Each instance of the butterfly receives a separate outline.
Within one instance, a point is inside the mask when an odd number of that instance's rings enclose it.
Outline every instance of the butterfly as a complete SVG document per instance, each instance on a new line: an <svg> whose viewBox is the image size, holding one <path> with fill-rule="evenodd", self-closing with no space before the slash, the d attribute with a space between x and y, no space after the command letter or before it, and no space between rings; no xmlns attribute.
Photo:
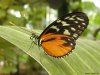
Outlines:
<svg viewBox="0 0 100 75"><path fill-rule="evenodd" d="M75 43L78 38L87 27L87 26L89 22L89 20L85 13L81 12L73 12L75 13L71 13L67 14L56 20L47 27L40 35L41 36L38 36L33 33L32 34L31 39L35 38L36 41L33 41L33 42L38 44L38 46L42 46L43 49L46 54L50 56L57 57L62 57L69 54L71 51L72 53L73 48L74 50L75 48L76 43Z"/></svg>

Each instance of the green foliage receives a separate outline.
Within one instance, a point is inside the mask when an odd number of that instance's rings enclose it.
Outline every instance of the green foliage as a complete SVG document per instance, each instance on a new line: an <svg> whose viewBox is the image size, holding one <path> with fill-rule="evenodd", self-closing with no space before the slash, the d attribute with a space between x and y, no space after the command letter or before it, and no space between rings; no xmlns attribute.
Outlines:
<svg viewBox="0 0 100 75"><path fill-rule="evenodd" d="M100 26L100 12L98 12L95 17L94 21L93 22L95 23L92 23Z"/></svg>
<svg viewBox="0 0 100 75"><path fill-rule="evenodd" d="M12 23L19 26L33 25L35 28L42 28L42 25L41 24L43 19L43 15L45 18L46 11L45 4L44 4L40 1L35 1L37 0L31 1L23 0L19 1L13 0L1 0L0 3L0 25L12 25ZM41 6L39 6L40 3Z"/></svg>
<svg viewBox="0 0 100 75"><path fill-rule="evenodd" d="M88 2L82 2L82 6L83 10L88 11L95 11L96 9L96 7L93 2L92 2L86 1Z"/></svg>
<svg viewBox="0 0 100 75"><path fill-rule="evenodd" d="M92 1L88 1L88 0L84 2L82 2L82 7L84 11L86 11L89 18L89 25L87 29L87 32L86 32L89 36L93 36L92 37L88 37L90 38L94 38L93 37L94 34L97 29L100 28L100 8L98 8ZM98 35L97 39L100 39L100 38L99 34L96 35Z"/></svg>
<svg viewBox="0 0 100 75"><path fill-rule="evenodd" d="M4 18L6 16L6 12L2 9L0 9L0 19Z"/></svg>
<svg viewBox="0 0 100 75"><path fill-rule="evenodd" d="M29 30L24 31L22 28L12 27L3 26L1 27L0 28L0 37L1 37L6 40L13 44L29 55L42 65L47 71L50 75L63 75L61 74L66 75L79 75L84 74L82 75L89 73L89 74L96 73L96 74L99 73L100 63L99 59L100 60L99 56L100 58L100 54L99 52L100 48L99 46L100 42L98 42L86 39L79 39L77 42L76 48L70 55L63 58L56 58L50 57L43 52L43 50L39 49L38 46L37 46L33 43L31 48L29 50L30 45L32 41L28 38L30 37L30 32L25 32ZM36 29L35 31L37 32ZM100 41L99 39L98 41ZM14 36L11 36L12 35Z"/></svg>
<svg viewBox="0 0 100 75"><path fill-rule="evenodd" d="M11 4L15 1L13 0L0 0L0 7L3 9L7 9L9 6Z"/></svg>

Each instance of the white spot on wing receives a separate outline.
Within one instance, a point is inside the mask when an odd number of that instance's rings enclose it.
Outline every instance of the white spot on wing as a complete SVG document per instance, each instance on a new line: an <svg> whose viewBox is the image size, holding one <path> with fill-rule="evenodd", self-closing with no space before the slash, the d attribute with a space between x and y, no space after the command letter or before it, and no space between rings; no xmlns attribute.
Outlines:
<svg viewBox="0 0 100 75"><path fill-rule="evenodd" d="M64 18L67 19L71 17L69 17Z"/></svg>
<svg viewBox="0 0 100 75"><path fill-rule="evenodd" d="M78 25L79 28L82 28L80 27L82 26Z"/></svg>
<svg viewBox="0 0 100 75"><path fill-rule="evenodd" d="M75 33L74 35L73 33L73 37L78 37L78 34Z"/></svg>
<svg viewBox="0 0 100 75"><path fill-rule="evenodd" d="M73 15L72 18L76 17L76 15Z"/></svg>
<svg viewBox="0 0 100 75"><path fill-rule="evenodd" d="M56 29L58 32L59 30L60 29L55 26L52 26L49 28Z"/></svg>
<svg viewBox="0 0 100 75"><path fill-rule="evenodd" d="M73 46L73 43L70 43L71 46Z"/></svg>
<svg viewBox="0 0 100 75"><path fill-rule="evenodd" d="M70 35L70 33L67 29L66 31L65 29L64 34Z"/></svg>
<svg viewBox="0 0 100 75"><path fill-rule="evenodd" d="M82 23L82 25L87 25L84 23Z"/></svg>
<svg viewBox="0 0 100 75"><path fill-rule="evenodd" d="M72 27L71 28L72 31L76 31L76 29Z"/></svg>
<svg viewBox="0 0 100 75"><path fill-rule="evenodd" d="M68 22L62 21L61 22L63 26L69 26L71 24L66 23Z"/></svg>
<svg viewBox="0 0 100 75"><path fill-rule="evenodd" d="M77 17L76 16L77 20L82 21L84 21L84 19Z"/></svg>
<svg viewBox="0 0 100 75"><path fill-rule="evenodd" d="M72 41L70 39L67 40Z"/></svg>
<svg viewBox="0 0 100 75"><path fill-rule="evenodd" d="M58 23L60 23L62 21L58 19L57 22Z"/></svg>
<svg viewBox="0 0 100 75"><path fill-rule="evenodd" d="M69 20L76 20L73 18L69 18Z"/></svg>
<svg viewBox="0 0 100 75"><path fill-rule="evenodd" d="M76 23L78 23L78 21L73 21Z"/></svg>

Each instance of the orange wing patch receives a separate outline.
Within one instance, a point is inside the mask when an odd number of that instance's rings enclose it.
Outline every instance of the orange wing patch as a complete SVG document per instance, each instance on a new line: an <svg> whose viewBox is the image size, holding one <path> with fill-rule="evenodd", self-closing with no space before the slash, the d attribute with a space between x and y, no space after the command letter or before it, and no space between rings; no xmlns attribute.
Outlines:
<svg viewBox="0 0 100 75"><path fill-rule="evenodd" d="M74 40L71 39L74 39L70 37L65 35L60 35L49 33L51 34L43 35L41 38L41 44L44 50L44 52L45 52L49 55L55 57L61 57L66 55L70 52L72 51L72 48L73 50L75 45Z"/></svg>

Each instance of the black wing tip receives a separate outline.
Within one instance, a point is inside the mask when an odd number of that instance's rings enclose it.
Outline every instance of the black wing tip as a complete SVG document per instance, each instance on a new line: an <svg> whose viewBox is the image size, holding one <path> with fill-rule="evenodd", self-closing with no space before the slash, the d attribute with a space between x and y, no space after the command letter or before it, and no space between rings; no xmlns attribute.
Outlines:
<svg viewBox="0 0 100 75"><path fill-rule="evenodd" d="M87 26L89 23L89 19L86 13L81 11L82 12L74 12L68 13L61 17L64 17L70 15L76 15L81 17L84 18L84 19L86 23Z"/></svg>
<svg viewBox="0 0 100 75"><path fill-rule="evenodd" d="M75 12L71 14L77 14L82 17L84 17L86 24L87 26L89 23L89 19L86 13L84 12Z"/></svg>
<svg viewBox="0 0 100 75"><path fill-rule="evenodd" d="M87 16L85 12L74 12L70 13L67 14L81 14Z"/></svg>

